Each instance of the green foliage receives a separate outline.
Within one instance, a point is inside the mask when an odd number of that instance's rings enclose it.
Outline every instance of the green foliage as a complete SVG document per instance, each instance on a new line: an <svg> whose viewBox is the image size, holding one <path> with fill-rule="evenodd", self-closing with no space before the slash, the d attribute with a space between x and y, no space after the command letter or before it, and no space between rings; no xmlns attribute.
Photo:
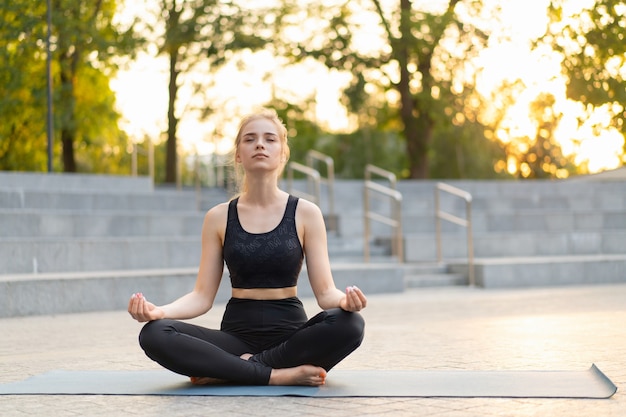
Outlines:
<svg viewBox="0 0 626 417"><path fill-rule="evenodd" d="M55 0L52 11L52 61L54 125L54 156L63 155L63 161L54 158L53 170L117 173L129 173L129 167L125 136L117 126L118 115L114 108L115 98L109 87L109 78L114 72L113 58L130 51L135 45L132 30L122 33L113 26L112 21L116 8L116 1L104 0L100 2ZM0 127L0 170L45 170L47 164L46 103L46 3L26 0L15 0L3 6L1 13L0 79L4 92L0 97L0 117L4 122ZM62 149L60 138L64 139Z"/></svg>
<svg viewBox="0 0 626 417"><path fill-rule="evenodd" d="M564 24L559 20L563 18L563 3L555 0L551 4L551 16L555 21L552 28L560 31L552 34L555 49L564 55L563 68L568 78L568 96L572 99L596 106L614 102L626 103L626 81L619 69L624 67L626 63L626 28L623 14L626 10L626 2L617 0L596 0L594 6L588 9L583 9Z"/></svg>
<svg viewBox="0 0 626 417"><path fill-rule="evenodd" d="M363 177L366 164L373 164L393 172L400 177L407 177L408 163L402 137L397 133L397 129L393 129L393 123L389 124L384 119L388 117L383 109L376 115L374 111L371 116L380 119L380 123L372 123L372 127L364 127L354 132L347 134L335 134L326 132L313 121L312 112L315 104L312 100L301 103L287 103L281 100L275 99L266 105L275 109L287 127L289 136L289 143L291 154L290 161L306 164L307 153L311 150L315 150L333 158L335 173L336 178L354 179ZM319 170L322 176L327 176L322 163L315 167ZM296 172L293 177L298 178L303 177Z"/></svg>
<svg viewBox="0 0 626 417"><path fill-rule="evenodd" d="M530 105L530 112L535 129L535 137L524 137L512 138L513 140L505 145L507 160L515 161L516 167L514 175L518 178L540 179L555 178L565 178L577 171L572 157L564 156L560 146L553 136L562 115L555 112L554 106L555 102L554 96L547 93L542 93Z"/></svg>
<svg viewBox="0 0 626 417"><path fill-rule="evenodd" d="M321 137L316 149L324 153L335 156L335 164L337 176L341 178L363 178L366 165L371 164L392 172L400 178L407 177L408 171L408 160L403 139L397 132L378 130L363 129L352 133Z"/></svg>
<svg viewBox="0 0 626 417"><path fill-rule="evenodd" d="M0 170L45 170L47 163L46 121L45 114L45 90L46 86L45 69L45 60L38 42L42 35L41 20L38 15L45 12L45 7L35 3L28 9L14 2L0 8L0 84L2 93L0 95L0 134Z"/></svg>
<svg viewBox="0 0 626 417"><path fill-rule="evenodd" d="M75 112L75 116L77 120L76 139L77 166L79 172L94 172L114 174L130 174L130 156L127 150L128 139L125 133L119 129L118 124L119 115L114 109L115 97L109 86L109 79L99 71L87 65L79 72L76 83L76 94L77 106Z"/></svg>
<svg viewBox="0 0 626 417"><path fill-rule="evenodd" d="M490 97L485 98L485 103L489 103L489 112L482 112L481 117L485 126L485 135L492 139L494 144L498 145L500 149L494 154L496 158L494 162L495 171L504 175L508 173L516 178L525 179L565 178L577 172L573 155L565 156L555 135L563 115L557 111L556 98L550 93L539 93L535 99L529 104L528 113L528 119L520 120L513 120L507 117L507 113L516 103L516 98L527 88L523 81L518 79L514 81L505 81L494 91ZM520 135L520 125L531 124L533 131L532 135Z"/></svg>
<svg viewBox="0 0 626 417"><path fill-rule="evenodd" d="M408 178L410 170L409 157L406 151L406 141L402 134L402 127L398 119L397 109L387 103L374 102L368 97L368 103L360 113L360 127L354 132L348 134L330 135L320 139L316 149L331 155L336 155L335 160L336 167L339 177L348 178L363 178L366 165L371 164L394 173L399 178Z"/></svg>
<svg viewBox="0 0 626 417"><path fill-rule="evenodd" d="M166 146L165 182L172 183L176 181L177 169L177 128L182 113L176 103L179 90L185 80L178 77L194 70L198 64L213 71L232 57L235 51L246 49L256 50L272 40L272 33L265 22L266 12L261 8L246 9L232 2L223 2L212 0L192 0L188 1L164 0L160 5L159 16L160 22L165 24L165 33L159 33L159 27L151 28L157 36L156 44L160 53L168 57L170 65L167 141ZM196 82L193 89L198 93L206 89L206 82ZM205 116L210 115L213 110L209 104L202 110Z"/></svg>
<svg viewBox="0 0 626 417"><path fill-rule="evenodd" d="M344 92L343 103L347 109L358 116L361 130L374 132L380 119L377 115L379 109L388 108L394 111L387 112L405 144L404 158L396 166L408 161L408 171L402 172L413 178L425 178L428 174L428 160L432 153L434 131L451 123L443 113L447 102L459 94L452 86L464 77L464 63L485 46L487 36L471 22L471 18L480 12L481 2L450 0L443 11L432 12L421 9L423 5L403 0L392 6L376 0L366 1L341 3L332 7L316 7L308 4L298 8L298 3L289 2L282 20L283 30L287 31L290 27L303 26L313 21L318 30L295 43L276 44L277 52L297 62L311 56L331 68L351 73L352 79ZM380 27L368 29L380 32L386 43L381 50L360 51L355 41L355 34L362 30L360 17L366 14L377 16ZM467 83L465 88L473 88ZM389 97L397 97L390 102Z"/></svg>
<svg viewBox="0 0 626 417"><path fill-rule="evenodd" d="M314 123L311 118L307 117L308 111L306 107L313 103L288 103L282 100L274 99L267 106L275 109L278 115L288 129L288 141L290 152L290 161L305 163L307 152L311 149L315 149L317 141L321 133L321 128Z"/></svg>
<svg viewBox="0 0 626 417"><path fill-rule="evenodd" d="M626 10L626 2L622 0L597 0L589 7L582 7L572 16L567 16L564 10L572 8L563 0L552 0L549 9L551 20L548 36L544 40L563 55L562 69L567 78L567 97L581 102L590 108L605 107L612 115L612 126L626 136L626 81L624 77L626 65L626 28L624 17ZM623 161L626 162L626 142L625 140Z"/></svg>
<svg viewBox="0 0 626 417"><path fill-rule="evenodd" d="M430 177L441 179L501 179L512 178L505 172L497 172L494 168L499 161L507 159L505 150L498 141L486 139L484 135L484 126L474 123L467 123L463 126L447 125L437 129L434 134L434 139L431 151Z"/></svg>

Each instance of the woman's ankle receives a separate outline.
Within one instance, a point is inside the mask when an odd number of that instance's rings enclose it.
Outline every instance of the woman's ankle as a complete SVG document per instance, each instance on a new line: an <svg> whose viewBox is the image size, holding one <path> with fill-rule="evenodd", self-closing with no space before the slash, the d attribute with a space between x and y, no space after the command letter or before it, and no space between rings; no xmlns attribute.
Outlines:
<svg viewBox="0 0 626 417"><path fill-rule="evenodd" d="M325 384L327 373L323 368L310 365L302 365L292 368L272 369L270 376L269 385L281 385L285 386L289 385L300 386L320 386Z"/></svg>

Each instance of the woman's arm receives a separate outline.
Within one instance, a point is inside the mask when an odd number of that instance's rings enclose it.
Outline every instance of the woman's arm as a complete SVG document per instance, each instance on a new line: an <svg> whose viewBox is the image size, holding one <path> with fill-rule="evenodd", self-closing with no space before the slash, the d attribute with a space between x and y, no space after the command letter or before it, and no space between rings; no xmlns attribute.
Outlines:
<svg viewBox="0 0 626 417"><path fill-rule="evenodd" d="M302 236L308 274L311 286L319 306L323 309L339 307L347 311L358 311L366 307L367 299L360 289L354 286L347 287L345 293L336 288L332 275L328 253L326 229L322 213L318 206L306 200L300 199L297 210L296 217L299 232Z"/></svg>
<svg viewBox="0 0 626 417"><path fill-rule="evenodd" d="M209 311L213 304L221 281L223 270L222 246L227 216L227 203L219 205L208 211L205 216L202 228L202 246L200 264L194 289L190 292L171 303L161 306L156 306L148 301L141 293L133 294L129 302L128 310L132 317L141 322L166 318L177 319L190 319L201 315Z"/></svg>

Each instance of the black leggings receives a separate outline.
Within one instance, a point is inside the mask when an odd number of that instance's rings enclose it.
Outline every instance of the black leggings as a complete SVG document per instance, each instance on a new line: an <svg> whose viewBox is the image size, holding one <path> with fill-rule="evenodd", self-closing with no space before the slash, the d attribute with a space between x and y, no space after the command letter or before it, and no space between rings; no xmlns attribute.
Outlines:
<svg viewBox="0 0 626 417"><path fill-rule="evenodd" d="M294 297L282 300L262 300L231 299L226 308L220 330L210 329L179 321L166 319L148 322L141 331L139 341L147 356L173 372L188 376L216 378L247 385L268 385L272 369L287 368L307 364L318 366L328 371L357 348L362 342L364 331L364 321L360 314L347 312L338 308L323 311L308 321L299 298ZM248 360L244 360L239 357L246 352L254 355Z"/></svg>

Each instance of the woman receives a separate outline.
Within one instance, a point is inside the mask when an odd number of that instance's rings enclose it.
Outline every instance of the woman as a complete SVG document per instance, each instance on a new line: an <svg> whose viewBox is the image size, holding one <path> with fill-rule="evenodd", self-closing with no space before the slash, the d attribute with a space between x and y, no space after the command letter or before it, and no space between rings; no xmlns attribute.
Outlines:
<svg viewBox="0 0 626 417"><path fill-rule="evenodd" d="M356 287L348 287L344 293L336 288L331 272L327 249L326 229L320 209L311 202L293 197L278 188L278 181L289 156L286 129L274 111L264 110L242 120L235 144L235 165L243 172L241 195L229 202L218 205L207 212L203 223L201 258L195 287L191 292L167 305L155 306L140 293L134 294L129 301L128 311L138 322L147 322L139 336L140 344L147 356L174 372L189 376L194 384L226 382L250 385L323 385L328 371L358 347L363 339L364 322L359 313L367 304L366 296ZM211 310L221 279L225 261L229 271L233 294L226 307L220 330L209 329L179 321L199 316ZM305 258L310 283L318 304L324 310L309 320L297 295L296 287L298 276Z"/></svg>

